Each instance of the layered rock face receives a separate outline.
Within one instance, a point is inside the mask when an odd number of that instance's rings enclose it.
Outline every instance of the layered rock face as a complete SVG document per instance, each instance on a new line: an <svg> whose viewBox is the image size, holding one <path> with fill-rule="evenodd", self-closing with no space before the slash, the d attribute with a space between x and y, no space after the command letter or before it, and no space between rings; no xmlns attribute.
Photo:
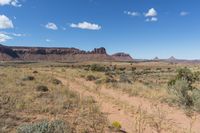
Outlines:
<svg viewBox="0 0 200 133"><path fill-rule="evenodd" d="M117 54L113 54L112 57L115 59L113 60L120 61L133 61L133 59L129 54L123 53L115 53Z"/></svg>
<svg viewBox="0 0 200 133"><path fill-rule="evenodd" d="M34 47L9 47L2 45L0 45L0 61L9 60L13 60L32 61L70 61L68 62L75 61L110 61L115 60L119 61L123 55L117 57L121 57L118 59L115 57L108 55L105 48L101 47L102 48L95 48L95 49L91 51L87 51L81 50L74 48L54 48Z"/></svg>
<svg viewBox="0 0 200 133"><path fill-rule="evenodd" d="M0 44L0 60L10 60L14 58L15 59L19 57L16 52L13 51L10 47L4 46Z"/></svg>

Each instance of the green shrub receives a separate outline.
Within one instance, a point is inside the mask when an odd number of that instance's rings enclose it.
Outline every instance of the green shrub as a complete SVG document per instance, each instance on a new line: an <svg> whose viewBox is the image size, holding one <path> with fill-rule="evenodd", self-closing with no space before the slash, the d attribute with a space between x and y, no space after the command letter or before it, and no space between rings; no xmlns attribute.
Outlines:
<svg viewBox="0 0 200 133"><path fill-rule="evenodd" d="M40 92L45 92L49 91L48 87L43 85L40 85L36 87L36 90Z"/></svg>
<svg viewBox="0 0 200 133"><path fill-rule="evenodd" d="M59 120L54 120L56 121L49 122L45 121L37 123L31 124L29 124L23 125L17 128L17 133L72 133L72 129L70 125L70 124L67 123L63 121Z"/></svg>
<svg viewBox="0 0 200 133"><path fill-rule="evenodd" d="M52 83L55 85L63 84L62 83L60 80L56 79L52 79Z"/></svg>
<svg viewBox="0 0 200 133"><path fill-rule="evenodd" d="M31 76L26 76L21 80L26 81L31 81L35 79L35 77Z"/></svg>
<svg viewBox="0 0 200 133"><path fill-rule="evenodd" d="M120 71L125 71L127 69L124 67L119 68Z"/></svg>
<svg viewBox="0 0 200 133"><path fill-rule="evenodd" d="M118 81L113 78L114 77L109 77L107 76L104 80L105 83L114 83Z"/></svg>
<svg viewBox="0 0 200 133"><path fill-rule="evenodd" d="M96 77L92 75L88 75L86 78L87 81L93 81L97 79Z"/></svg>
<svg viewBox="0 0 200 133"><path fill-rule="evenodd" d="M156 70L161 71L163 69L161 68L156 68Z"/></svg>
<svg viewBox="0 0 200 133"><path fill-rule="evenodd" d="M198 80L198 74L194 73L192 73L188 68L178 69L178 73L175 78L169 81L168 84L169 90L178 97L178 100L180 104L185 106L187 109L191 109L200 110L200 101L199 103L200 97L200 90L194 87L193 84L194 83Z"/></svg>
<svg viewBox="0 0 200 133"><path fill-rule="evenodd" d="M115 75L116 77L116 72L114 71L107 71L106 73L105 71L105 76L107 76L113 78Z"/></svg>
<svg viewBox="0 0 200 133"><path fill-rule="evenodd" d="M103 79L99 79L95 81L95 84L102 84L103 83Z"/></svg>
<svg viewBox="0 0 200 133"><path fill-rule="evenodd" d="M137 68L135 67L133 67L131 68L132 72L135 72Z"/></svg>
<svg viewBox="0 0 200 133"><path fill-rule="evenodd" d="M173 86L171 86L170 91L172 92L177 96L180 103L180 104L185 106L190 107L194 105L192 98L192 93L193 93L189 86L189 83L185 80L177 80Z"/></svg>
<svg viewBox="0 0 200 133"><path fill-rule="evenodd" d="M187 68L182 68L184 69L180 69L179 68L178 73L176 77L177 80L183 79L181 80L186 80L190 85L196 81L196 77L195 76L191 71L191 70Z"/></svg>
<svg viewBox="0 0 200 133"><path fill-rule="evenodd" d="M33 74L37 74L39 72L37 71L33 71Z"/></svg>
<svg viewBox="0 0 200 133"><path fill-rule="evenodd" d="M188 82L186 83L188 83L190 88L194 88L192 86L192 84L198 80L198 74L196 73L192 73L190 69L186 68L181 68L183 69L179 69L178 72L178 73L175 78L171 80L168 82L168 86L172 86L175 85L176 81L180 80L184 80Z"/></svg>
<svg viewBox="0 0 200 133"><path fill-rule="evenodd" d="M104 72L106 70L104 66L101 66L97 64L93 64L93 66L92 64L90 68L91 70L91 71Z"/></svg>
<svg viewBox="0 0 200 133"><path fill-rule="evenodd" d="M115 121L112 123L112 127L118 130L120 130L122 127L120 123L121 122Z"/></svg>
<svg viewBox="0 0 200 133"><path fill-rule="evenodd" d="M120 77L119 82L126 83L132 83L129 79L127 75L123 74L121 74Z"/></svg>

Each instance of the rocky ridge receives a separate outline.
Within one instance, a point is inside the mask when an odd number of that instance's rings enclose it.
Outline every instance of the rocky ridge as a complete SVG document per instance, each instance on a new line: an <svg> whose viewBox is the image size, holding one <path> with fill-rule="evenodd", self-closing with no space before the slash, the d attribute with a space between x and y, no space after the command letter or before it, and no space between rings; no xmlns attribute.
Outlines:
<svg viewBox="0 0 200 133"><path fill-rule="evenodd" d="M94 50L90 51L78 50L80 49L74 48L58 48L38 47L22 47L8 46L0 45L0 61L18 60L27 61L130 61L134 60L127 54L123 53L119 54L119 53L112 55L113 56L107 54L106 49L102 47L100 48L95 48Z"/></svg>

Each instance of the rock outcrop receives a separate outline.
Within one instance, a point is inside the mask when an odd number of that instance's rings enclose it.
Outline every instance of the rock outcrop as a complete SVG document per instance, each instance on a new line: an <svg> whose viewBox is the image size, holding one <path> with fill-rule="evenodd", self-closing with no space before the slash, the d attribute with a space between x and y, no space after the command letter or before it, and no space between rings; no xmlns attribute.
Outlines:
<svg viewBox="0 0 200 133"><path fill-rule="evenodd" d="M123 53L115 53L117 54L113 54L112 57L115 59L113 60L120 61L133 61L133 59L129 54Z"/></svg>
<svg viewBox="0 0 200 133"><path fill-rule="evenodd" d="M3 60L8 60L15 59L19 57L16 52L11 49L11 48L0 44L0 59Z"/></svg>
<svg viewBox="0 0 200 133"><path fill-rule="evenodd" d="M2 45L0 45L0 61L14 60L31 61L70 61L68 62L75 61L121 61L130 61L133 59L127 54L119 54L119 53L112 56L108 55L105 48L101 47L102 48L95 48L94 50L90 51L88 51L80 50L76 48L56 48L36 47L10 47Z"/></svg>
<svg viewBox="0 0 200 133"><path fill-rule="evenodd" d="M95 54L107 54L106 51L106 49L102 47L100 48L96 48L90 53Z"/></svg>

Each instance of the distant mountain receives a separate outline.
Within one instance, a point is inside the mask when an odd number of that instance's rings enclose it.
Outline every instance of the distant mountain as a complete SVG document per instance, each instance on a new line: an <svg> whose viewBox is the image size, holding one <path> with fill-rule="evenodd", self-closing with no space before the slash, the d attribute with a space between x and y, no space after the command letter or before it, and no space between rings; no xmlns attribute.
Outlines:
<svg viewBox="0 0 200 133"><path fill-rule="evenodd" d="M177 60L174 56L170 56L172 57L168 58L168 60L173 61Z"/></svg>
<svg viewBox="0 0 200 133"><path fill-rule="evenodd" d="M69 61L69 62L74 61L125 61L129 60L128 61L134 60L127 54L115 54L115 56L108 55L105 48L101 47L102 48L95 48L94 50L90 51L78 50L80 49L74 48L59 48L39 47L16 47L14 46L10 47L2 45L0 45L0 61L20 60L23 61Z"/></svg>
<svg viewBox="0 0 200 133"><path fill-rule="evenodd" d="M161 60L157 57L156 57L152 60Z"/></svg>

